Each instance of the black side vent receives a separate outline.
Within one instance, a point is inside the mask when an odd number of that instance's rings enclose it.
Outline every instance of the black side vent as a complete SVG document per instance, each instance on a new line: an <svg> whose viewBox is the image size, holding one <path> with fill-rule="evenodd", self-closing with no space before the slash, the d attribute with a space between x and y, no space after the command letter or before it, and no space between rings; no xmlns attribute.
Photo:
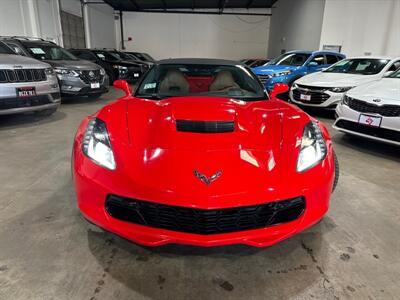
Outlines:
<svg viewBox="0 0 400 300"><path fill-rule="evenodd" d="M226 133L234 131L234 121L203 121L181 120L176 120L176 125L177 131L185 132L202 133Z"/></svg>

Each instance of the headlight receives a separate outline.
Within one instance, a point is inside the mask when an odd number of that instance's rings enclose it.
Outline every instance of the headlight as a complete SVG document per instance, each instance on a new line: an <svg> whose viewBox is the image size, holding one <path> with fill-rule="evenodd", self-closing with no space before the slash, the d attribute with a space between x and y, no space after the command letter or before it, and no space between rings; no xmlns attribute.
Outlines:
<svg viewBox="0 0 400 300"><path fill-rule="evenodd" d="M93 118L89 123L84 136L82 147L82 152L86 155L96 163L108 169L112 170L116 170L116 165L107 130L105 122L97 118Z"/></svg>
<svg viewBox="0 0 400 300"><path fill-rule="evenodd" d="M105 75L105 71L102 67L100 70L100 75L104 76Z"/></svg>
<svg viewBox="0 0 400 300"><path fill-rule="evenodd" d="M60 75L64 75L68 76L77 77L80 75L79 71L72 70L68 69L60 68L55 68L54 70L56 74Z"/></svg>
<svg viewBox="0 0 400 300"><path fill-rule="evenodd" d="M288 70L286 71L284 71L272 74L272 77L275 77L286 76L292 73L292 71Z"/></svg>
<svg viewBox="0 0 400 300"><path fill-rule="evenodd" d="M311 122L305 126L301 142L301 147L298 159L297 166L297 172L302 172L307 170L315 166L324 159L327 153L327 149L325 141L323 137L319 126L315 122Z"/></svg>
<svg viewBox="0 0 400 300"><path fill-rule="evenodd" d="M333 92L338 93L342 93L347 91L351 89L352 87L353 89L352 85L351 87L335 87L331 89L329 89Z"/></svg>
<svg viewBox="0 0 400 300"><path fill-rule="evenodd" d="M45 73L46 75L51 76L55 74L54 70L51 68L47 68L46 70L45 68Z"/></svg>
<svg viewBox="0 0 400 300"><path fill-rule="evenodd" d="M295 83L293 83L291 88L294 89L298 88L298 85Z"/></svg>

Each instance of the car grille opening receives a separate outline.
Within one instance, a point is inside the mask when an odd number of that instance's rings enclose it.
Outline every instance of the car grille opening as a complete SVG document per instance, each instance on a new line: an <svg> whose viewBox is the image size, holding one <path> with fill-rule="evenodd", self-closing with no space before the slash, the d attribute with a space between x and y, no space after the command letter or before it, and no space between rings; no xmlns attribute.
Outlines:
<svg viewBox="0 0 400 300"><path fill-rule="evenodd" d="M368 113L374 113L382 115L380 116L393 117L399 117L400 115L400 105L378 105L372 104L367 102L352 98L348 98L349 103L348 106L352 109L359 112Z"/></svg>
<svg viewBox="0 0 400 300"><path fill-rule="evenodd" d="M97 82L101 83L102 79L103 76L100 74L100 70L82 70L80 73L80 77L86 84L93 83L97 83Z"/></svg>
<svg viewBox="0 0 400 300"><path fill-rule="evenodd" d="M345 120L340 120L336 122L335 126L339 128L345 129L350 131L367 135L384 139L391 141L398 142L400 142L400 131L397 131L389 129L369 126Z"/></svg>
<svg viewBox="0 0 400 300"><path fill-rule="evenodd" d="M31 82L46 81L47 77L45 73L45 69L15 69L17 70L9 69L0 69L0 83L8 83L27 82Z"/></svg>
<svg viewBox="0 0 400 300"><path fill-rule="evenodd" d="M167 229L168 230L206 235L233 232L263 228L296 220L301 216L305 209L305 201L303 197L298 197L286 200L271 202L263 204L230 208L218 209L199 209L168 205L121 197L113 195L109 195L106 200L105 205L106 210L110 216L119 220L127 222L155 228Z"/></svg>
<svg viewBox="0 0 400 300"><path fill-rule="evenodd" d="M176 120L176 127L177 131L183 132L202 133L228 133L234 131L234 121L204 121L182 120Z"/></svg>
<svg viewBox="0 0 400 300"><path fill-rule="evenodd" d="M29 107L38 106L47 104L51 103L48 96L46 95L38 95L40 96L35 96L24 98L8 98L0 99L0 110Z"/></svg>
<svg viewBox="0 0 400 300"><path fill-rule="evenodd" d="M330 95L320 91L319 92L315 91L306 91L302 92L301 90L297 89L293 89L293 92L292 90L294 100L299 102L311 104L321 104L323 103L330 98ZM301 99L301 94L308 95L310 95L310 100L307 100Z"/></svg>

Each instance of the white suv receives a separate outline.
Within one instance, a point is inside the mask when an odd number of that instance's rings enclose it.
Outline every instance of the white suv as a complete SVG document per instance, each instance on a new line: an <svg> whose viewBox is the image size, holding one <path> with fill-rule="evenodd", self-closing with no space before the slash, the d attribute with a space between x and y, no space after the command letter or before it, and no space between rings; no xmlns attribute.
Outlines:
<svg viewBox="0 0 400 300"><path fill-rule="evenodd" d="M31 58L15 55L13 51L9 48L4 43L0 42L0 115L30 112L38 112L42 114L49 115L55 112L59 106L61 101L59 87L56 75L50 65Z"/></svg>
<svg viewBox="0 0 400 300"><path fill-rule="evenodd" d="M396 58L384 57L372 57L358 57L346 59L340 61L323 71L307 75L295 81L291 88L289 96L291 101L301 106L318 107L323 108L334 109L341 100L344 93L354 87L365 83L374 81L390 74L400 67L400 57Z"/></svg>

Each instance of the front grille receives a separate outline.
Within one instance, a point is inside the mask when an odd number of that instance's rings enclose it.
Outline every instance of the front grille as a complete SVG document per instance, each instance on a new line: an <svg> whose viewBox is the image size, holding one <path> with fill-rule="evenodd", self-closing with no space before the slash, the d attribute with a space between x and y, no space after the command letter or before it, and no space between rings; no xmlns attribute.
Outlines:
<svg viewBox="0 0 400 300"><path fill-rule="evenodd" d="M46 81L47 79L45 72L45 69L0 69L0 83L8 83L27 82L31 82Z"/></svg>
<svg viewBox="0 0 400 300"><path fill-rule="evenodd" d="M263 84L263 85L267 84L265 83L272 77L269 75L257 75L257 76L259 79Z"/></svg>
<svg viewBox="0 0 400 300"><path fill-rule="evenodd" d="M331 89L330 87L326 87L312 86L297 84L296 84L299 89L304 89L310 91L325 91Z"/></svg>
<svg viewBox="0 0 400 300"><path fill-rule="evenodd" d="M100 82L102 81L102 75L100 74L100 70L82 70L80 73L80 78L87 84L91 83Z"/></svg>
<svg viewBox="0 0 400 300"><path fill-rule="evenodd" d="M258 205L219 209L198 209L160 204L111 195L107 197L105 205L107 212L114 218L128 222L156 228L160 228L174 231L200 234L204 235L233 232L263 228L270 226L288 222L295 220L301 216L305 208L305 202L303 197L299 197L287 200L272 202Z"/></svg>
<svg viewBox="0 0 400 300"><path fill-rule="evenodd" d="M0 99L0 110L29 107L43 105L51 103L48 96L46 95L39 95L41 96L36 96L24 98L10 98Z"/></svg>
<svg viewBox="0 0 400 300"><path fill-rule="evenodd" d="M348 104L350 108L356 111L366 113L374 113L382 115L380 116L393 117L399 117L400 115L400 106L398 105L377 105L373 104L363 101L352 98L348 98L349 104Z"/></svg>
<svg viewBox="0 0 400 300"><path fill-rule="evenodd" d="M326 94L327 93L312 91L302 92L302 91L298 89L295 89L291 92L293 92L293 96L294 100L304 103L315 104L321 104L325 102L325 101L329 99L330 95ZM301 93L302 94L309 95L311 96L310 100L304 100L300 98Z"/></svg>
<svg viewBox="0 0 400 300"><path fill-rule="evenodd" d="M368 135L388 140L396 142L400 142L400 131L398 131L382 128L377 127L373 127L345 120L339 120L335 125L336 127L359 133Z"/></svg>
<svg viewBox="0 0 400 300"><path fill-rule="evenodd" d="M234 121L203 121L181 120L176 120L176 125L177 131L185 132L200 133L226 133L234 131Z"/></svg>

